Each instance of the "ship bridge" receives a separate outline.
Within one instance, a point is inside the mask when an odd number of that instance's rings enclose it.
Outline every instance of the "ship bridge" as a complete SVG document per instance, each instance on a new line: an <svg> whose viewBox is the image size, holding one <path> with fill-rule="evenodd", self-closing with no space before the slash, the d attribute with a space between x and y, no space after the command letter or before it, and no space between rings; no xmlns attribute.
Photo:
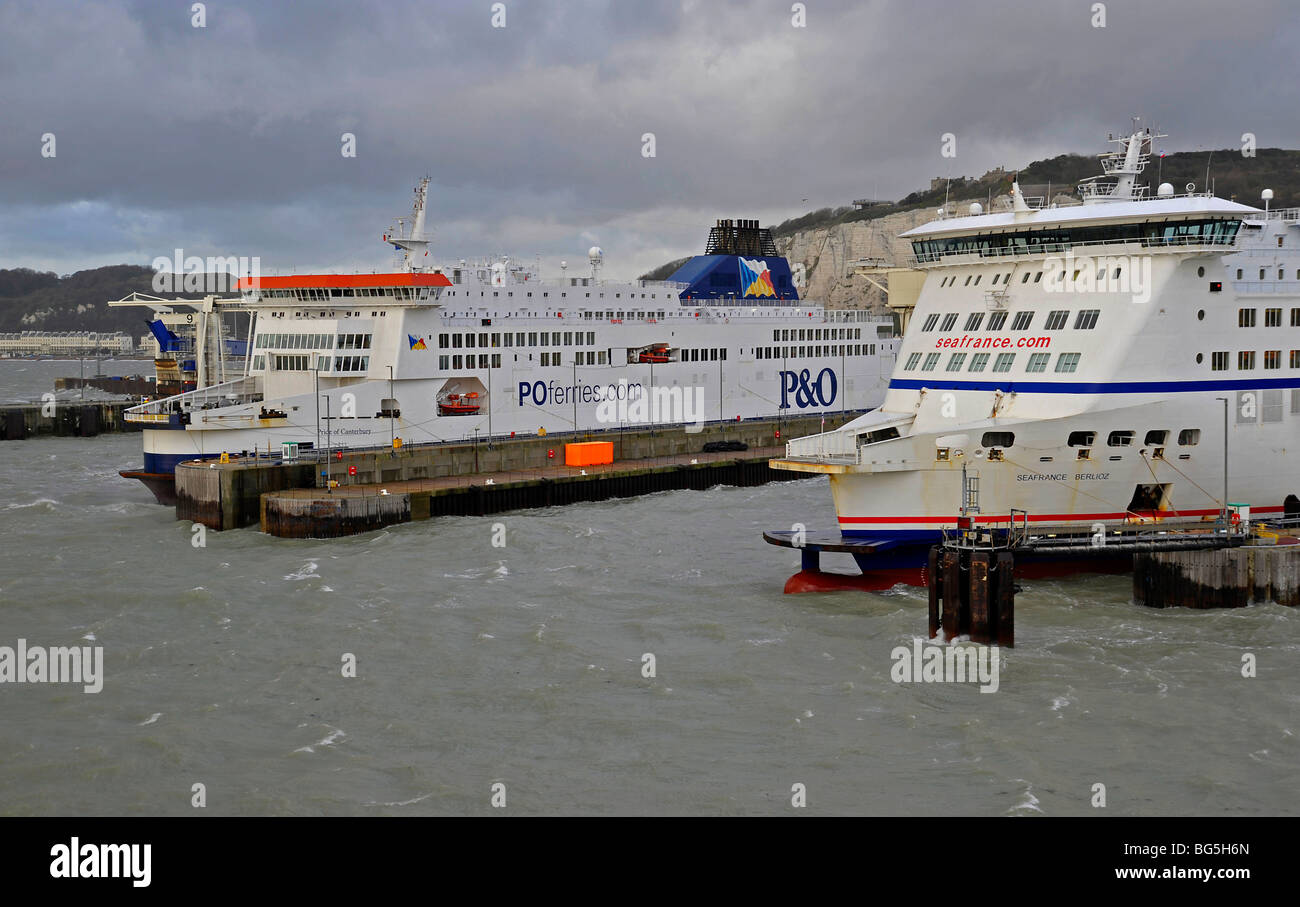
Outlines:
<svg viewBox="0 0 1300 907"><path fill-rule="evenodd" d="M379 274L330 274L244 277L237 282L237 289L246 303L258 302L290 305L302 303L318 307L324 302L344 308L355 302L390 305L429 304L437 299L442 288L453 286L451 280L439 272L402 272Z"/></svg>

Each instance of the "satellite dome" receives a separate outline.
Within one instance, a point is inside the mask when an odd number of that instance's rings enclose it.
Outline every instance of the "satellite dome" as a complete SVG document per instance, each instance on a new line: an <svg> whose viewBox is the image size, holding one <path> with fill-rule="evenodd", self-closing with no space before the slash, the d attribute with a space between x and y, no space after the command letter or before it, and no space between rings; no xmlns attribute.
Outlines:
<svg viewBox="0 0 1300 907"><path fill-rule="evenodd" d="M1164 182L1159 185L1157 192L1158 197L1163 198L1171 198L1174 194L1174 188L1171 183Z"/></svg>
<svg viewBox="0 0 1300 907"><path fill-rule="evenodd" d="M588 255L590 259L599 260L603 258L603 250L598 246L592 246L589 250Z"/></svg>
<svg viewBox="0 0 1300 907"><path fill-rule="evenodd" d="M981 203L976 202L969 205L969 211L970 215L980 215L984 212Z"/></svg>
<svg viewBox="0 0 1300 907"><path fill-rule="evenodd" d="M1267 188L1262 191L1261 195L1261 199L1267 201L1271 201L1274 197L1273 190Z"/></svg>

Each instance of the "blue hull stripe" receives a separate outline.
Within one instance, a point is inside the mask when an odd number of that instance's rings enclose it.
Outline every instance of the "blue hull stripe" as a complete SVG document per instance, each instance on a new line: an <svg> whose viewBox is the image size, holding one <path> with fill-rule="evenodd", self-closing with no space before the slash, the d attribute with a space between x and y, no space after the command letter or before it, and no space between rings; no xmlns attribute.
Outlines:
<svg viewBox="0 0 1300 907"><path fill-rule="evenodd" d="M1109 394L1201 392L1206 391L1279 389L1300 387L1300 375L1286 378L1177 381L1075 383L1035 381L964 381L895 379L890 381L889 389L969 390L986 391L1001 390L1005 392L1086 395Z"/></svg>
<svg viewBox="0 0 1300 907"><path fill-rule="evenodd" d="M144 457L144 472L170 474L174 473L177 464L189 460L215 458L219 456L218 454L208 455L190 454L174 455L151 453L145 452Z"/></svg>

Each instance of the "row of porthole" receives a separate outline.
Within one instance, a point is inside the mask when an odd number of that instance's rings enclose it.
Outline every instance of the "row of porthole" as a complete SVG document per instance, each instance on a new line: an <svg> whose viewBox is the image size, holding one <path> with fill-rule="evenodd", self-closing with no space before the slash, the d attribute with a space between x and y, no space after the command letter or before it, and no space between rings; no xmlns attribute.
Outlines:
<svg viewBox="0 0 1300 907"><path fill-rule="evenodd" d="M981 434L981 447L1009 448L1014 446L1015 436L1014 432L998 431L992 431ZM1072 448L1089 448L1095 445L1097 432L1093 431L1074 431L1069 434L1066 445ZM1116 430L1110 432L1107 439L1107 447L1131 447L1137 434L1134 430ZM1149 447L1161 447L1168 443L1169 430L1149 430L1145 436L1143 444ZM1201 429L1181 429L1177 440L1178 446L1195 446L1200 442Z"/></svg>

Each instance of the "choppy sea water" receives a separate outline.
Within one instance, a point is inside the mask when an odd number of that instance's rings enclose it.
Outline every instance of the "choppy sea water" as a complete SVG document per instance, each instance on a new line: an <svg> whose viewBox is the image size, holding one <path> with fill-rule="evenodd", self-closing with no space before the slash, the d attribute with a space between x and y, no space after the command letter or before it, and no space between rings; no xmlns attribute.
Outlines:
<svg viewBox="0 0 1300 907"><path fill-rule="evenodd" d="M153 375L154 369L152 360L120 360L85 358L87 359L32 360L0 359L0 405L35 402L41 402L43 394L54 391L55 379L59 377L75 377ZM56 401L99 400L120 399L120 396L107 393L94 388L61 391L56 394Z"/></svg>
<svg viewBox="0 0 1300 907"><path fill-rule="evenodd" d="M0 645L103 645L106 677L100 694L58 684L0 684L0 815L192 814L192 785L205 784L209 814L490 814L493 784L505 784L506 812L520 814L790 814L794 784L806 785L807 813L966 815L1092 814L1093 784L1106 784L1106 813L1131 815L1243 815L1300 813L1300 613L1273 604L1216 612L1144 609L1131 603L1127 576L1026 581L1016 603L1017 648L1005 652L998 692L982 695L976 685L894 683L891 652L926 634L924 589L786 596L781 590L798 557L762 543L760 532L800 516L811 528L834 525L824 480L682 492L481 518L445 518L340 541L278 540L251 530L206 534L206 547L194 548L191 528L116 471L140 463L138 435L0 442ZM1257 677L1241 677L1242 655L1256 655ZM356 656L357 677L341 676L344 652ZM492 547L495 522L505 524L505 548ZM646 653L655 655L655 678L641 675Z"/></svg>

